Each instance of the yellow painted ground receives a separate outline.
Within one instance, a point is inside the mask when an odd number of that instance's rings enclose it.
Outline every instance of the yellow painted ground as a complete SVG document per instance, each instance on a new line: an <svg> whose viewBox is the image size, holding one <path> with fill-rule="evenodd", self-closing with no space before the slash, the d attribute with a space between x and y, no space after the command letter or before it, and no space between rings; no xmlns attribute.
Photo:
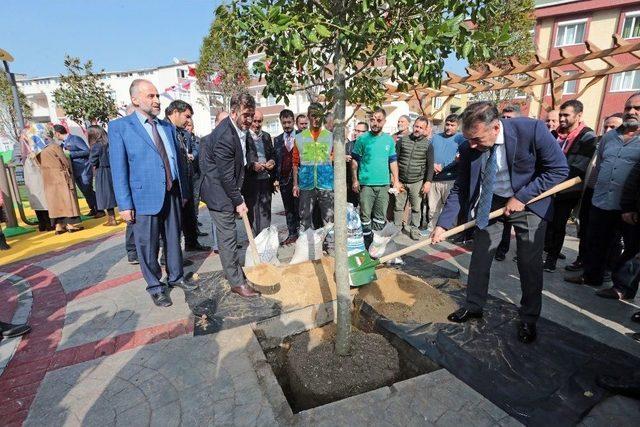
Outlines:
<svg viewBox="0 0 640 427"><path fill-rule="evenodd" d="M50 252L57 251L81 242L94 239L124 230L126 224L121 220L119 225L114 227L108 227L103 225L106 221L106 217L88 220L81 223L86 228L81 231L73 233L66 233L59 235L55 235L53 231L49 232L42 232L36 231L24 234L7 239L11 249L7 251L0 251L0 266L13 262ZM80 199L79 202L82 214L86 214L89 210L84 199ZM35 213L30 209L25 206L25 213L27 217L35 217ZM26 225L21 222L20 225Z"/></svg>

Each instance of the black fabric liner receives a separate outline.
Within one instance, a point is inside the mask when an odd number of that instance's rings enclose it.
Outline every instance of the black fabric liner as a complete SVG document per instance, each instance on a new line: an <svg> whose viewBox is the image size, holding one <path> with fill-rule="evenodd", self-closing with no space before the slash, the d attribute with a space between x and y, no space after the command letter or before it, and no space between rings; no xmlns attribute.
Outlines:
<svg viewBox="0 0 640 427"><path fill-rule="evenodd" d="M517 336L518 313L516 305L490 296L482 319L464 324L405 324L395 323L378 314L366 302L362 307L363 312L376 322L376 326L400 337L430 359L446 369L516 419L527 425L576 425L596 404L612 395L595 384L596 377L601 374L626 376L638 369L640 360L629 353L616 349L542 317L537 324L538 338L531 345L519 342ZM401 270L428 280L433 274L425 269L424 261L405 256L405 265ZM465 290L446 281L438 288L449 295L460 304L464 301Z"/></svg>

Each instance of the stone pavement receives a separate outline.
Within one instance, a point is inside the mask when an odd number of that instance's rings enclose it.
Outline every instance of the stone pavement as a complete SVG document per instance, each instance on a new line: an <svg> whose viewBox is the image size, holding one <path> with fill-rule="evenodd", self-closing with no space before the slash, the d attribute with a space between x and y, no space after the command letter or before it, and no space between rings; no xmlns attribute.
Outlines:
<svg viewBox="0 0 640 427"><path fill-rule="evenodd" d="M195 336L191 309L203 301L184 297L179 289L172 292L174 304L170 309L155 308L145 293L139 267L127 265L123 245L123 234L119 234L77 244L61 252L37 255L27 260L0 266L0 320L28 321L33 327L32 333L21 339L3 340L0 344L0 425L202 425L329 425L504 425L517 424L506 413L443 369L359 396L293 415L254 335L252 317L229 306L216 333ZM639 356L640 346L623 334L634 329L628 317L637 309L637 300L627 303L596 299L591 289L571 287L561 281L561 273L546 275L543 316L603 342ZM519 301L516 264L509 260L494 265L492 295L511 301ZM427 250L422 259L465 272L469 253L463 248L447 244ZM621 410L637 409L637 401L612 399L599 405L583 420L586 425L602 425L604 419L612 420ZM218 255L186 254L195 264L187 269L213 278L221 268ZM296 313L287 313L278 318L294 330ZM575 239L569 238L565 250L570 262L575 255ZM274 224L284 225L284 216L274 214ZM274 213L282 210L279 197L275 197ZM204 211L200 218L208 228L209 219ZM282 253L285 258L291 255L290 247ZM401 236L400 243L407 244L409 240Z"/></svg>

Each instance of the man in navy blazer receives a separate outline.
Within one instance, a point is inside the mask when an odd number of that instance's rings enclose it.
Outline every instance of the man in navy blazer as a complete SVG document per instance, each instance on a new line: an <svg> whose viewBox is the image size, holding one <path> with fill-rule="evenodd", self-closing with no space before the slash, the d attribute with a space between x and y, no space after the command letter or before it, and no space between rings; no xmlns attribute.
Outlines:
<svg viewBox="0 0 640 427"><path fill-rule="evenodd" d="M513 226L516 232L517 250L517 260L522 292L518 337L521 342L530 343L536 339L536 323L541 310L543 279L543 268L542 257L546 224L552 217L551 199L547 198L531 204L524 205L538 195L563 181L568 176L568 165L561 149L543 122L528 118L515 118L502 121L495 105L490 102L482 101L468 105L461 118L463 134L466 140L459 148L458 176L431 236L434 243L442 241L442 232L455 226L458 215L461 211L477 221L474 233L474 245L469 268L466 302L465 306L448 316L449 321L461 323L474 318L480 318L487 298L491 264L502 235L502 224L496 219L488 221L488 212L504 207L506 211L502 221Z"/></svg>
<svg viewBox="0 0 640 427"><path fill-rule="evenodd" d="M161 281L162 273L158 260L160 238L163 239L167 259L166 264L169 287L179 287L185 290L194 290L197 286L184 278L182 254L180 245L181 225L180 213L185 197L182 189L186 178L178 157L179 151L174 127L166 121L159 120L160 104L158 91L150 81L136 78L130 86L130 95L135 111L126 117L110 122L109 131L110 160L114 189L121 217L128 223L133 225L135 244L143 276L147 284L147 289L156 305L166 307L172 304L168 291Z"/></svg>
<svg viewBox="0 0 640 427"><path fill-rule="evenodd" d="M105 216L105 212L98 212L95 193L93 189L93 172L91 163L89 161L89 156L90 152L88 144L79 136L68 133L65 127L59 124L54 126L54 138L59 140L71 160L74 179L78 187L84 196L90 209L88 216L101 217Z"/></svg>

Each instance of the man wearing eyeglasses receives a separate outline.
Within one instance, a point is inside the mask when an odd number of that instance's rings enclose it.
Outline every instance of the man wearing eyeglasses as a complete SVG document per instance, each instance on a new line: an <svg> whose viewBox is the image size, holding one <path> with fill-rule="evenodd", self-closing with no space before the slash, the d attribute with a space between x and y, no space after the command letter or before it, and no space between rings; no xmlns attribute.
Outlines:
<svg viewBox="0 0 640 427"><path fill-rule="evenodd" d="M587 238L589 245L585 258L583 275L565 278L566 282L597 287L602 286L608 255L612 249L618 232L622 235L624 251L615 264L620 265L635 255L640 249L640 225L623 222L621 200L624 186L635 164L640 161L640 92L635 92L625 103L622 126L605 134L600 141L596 166L597 179L592 200ZM595 292L598 296L610 299L634 299L638 287L615 286Z"/></svg>

